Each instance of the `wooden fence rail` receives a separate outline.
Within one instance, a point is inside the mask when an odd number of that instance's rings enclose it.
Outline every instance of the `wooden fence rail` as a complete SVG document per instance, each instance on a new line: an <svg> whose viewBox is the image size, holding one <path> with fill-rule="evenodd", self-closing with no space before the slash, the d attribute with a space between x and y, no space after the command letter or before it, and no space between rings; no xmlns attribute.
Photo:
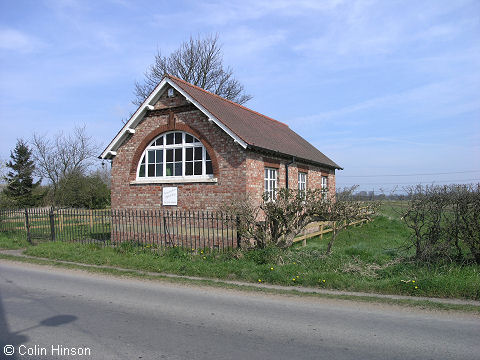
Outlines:
<svg viewBox="0 0 480 360"><path fill-rule="evenodd" d="M301 234L296 237L293 241L295 243L302 241L302 245L306 247L306 242L307 240L320 235L320 239L323 239L323 235L334 231L331 222L324 222L315 222L308 224ZM370 217L366 217L364 218L350 223L346 226L353 226L360 225L364 223L371 221Z"/></svg>

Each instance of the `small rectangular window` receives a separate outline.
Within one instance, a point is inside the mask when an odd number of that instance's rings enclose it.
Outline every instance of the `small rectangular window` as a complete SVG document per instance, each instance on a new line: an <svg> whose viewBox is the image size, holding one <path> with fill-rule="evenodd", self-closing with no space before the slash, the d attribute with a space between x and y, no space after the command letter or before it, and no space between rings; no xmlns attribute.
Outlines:
<svg viewBox="0 0 480 360"><path fill-rule="evenodd" d="M299 172L298 175L298 190L304 194L307 188L307 173L301 172Z"/></svg>
<svg viewBox="0 0 480 360"><path fill-rule="evenodd" d="M265 168L265 179L264 177L265 184L265 188L264 190L269 201L274 201L276 197L277 183L277 169L269 168Z"/></svg>
<svg viewBox="0 0 480 360"><path fill-rule="evenodd" d="M326 176L322 176L321 179L321 188L323 192L327 192L328 190L328 177Z"/></svg>

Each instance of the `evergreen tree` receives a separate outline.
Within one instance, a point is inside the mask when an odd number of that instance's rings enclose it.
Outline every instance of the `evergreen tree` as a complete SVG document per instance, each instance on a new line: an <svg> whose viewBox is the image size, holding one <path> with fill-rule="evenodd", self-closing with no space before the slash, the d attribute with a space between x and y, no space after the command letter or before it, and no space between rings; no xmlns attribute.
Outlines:
<svg viewBox="0 0 480 360"><path fill-rule="evenodd" d="M6 166L11 169L4 178L7 184L3 191L8 198L12 199L16 206L22 207L25 206L35 206L35 198L31 191L39 185L39 182L34 183L33 178L33 173L35 168L34 163L31 159L32 153L23 139L19 139L14 150L12 151L10 156L11 160L5 164Z"/></svg>

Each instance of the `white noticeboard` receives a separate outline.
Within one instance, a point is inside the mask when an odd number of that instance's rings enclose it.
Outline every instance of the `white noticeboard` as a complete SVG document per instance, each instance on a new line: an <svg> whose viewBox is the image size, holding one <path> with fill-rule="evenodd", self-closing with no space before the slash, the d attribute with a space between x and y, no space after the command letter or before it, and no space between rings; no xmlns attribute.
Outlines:
<svg viewBox="0 0 480 360"><path fill-rule="evenodd" d="M163 188L162 197L162 203L164 206L168 206L177 205L178 189L177 187L165 187Z"/></svg>

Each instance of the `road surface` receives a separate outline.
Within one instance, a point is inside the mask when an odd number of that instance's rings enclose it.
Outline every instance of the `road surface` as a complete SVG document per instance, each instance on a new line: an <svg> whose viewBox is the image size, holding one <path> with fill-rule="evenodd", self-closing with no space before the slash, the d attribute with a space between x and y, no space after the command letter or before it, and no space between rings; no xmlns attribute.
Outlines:
<svg viewBox="0 0 480 360"><path fill-rule="evenodd" d="M29 264L16 263L0 260L0 358L9 359L220 359L424 359L480 359L480 319L472 315L405 309L388 306L306 297L280 296L177 284L168 282L128 279ZM4 354L5 345L7 352L15 351L10 357Z"/></svg>

